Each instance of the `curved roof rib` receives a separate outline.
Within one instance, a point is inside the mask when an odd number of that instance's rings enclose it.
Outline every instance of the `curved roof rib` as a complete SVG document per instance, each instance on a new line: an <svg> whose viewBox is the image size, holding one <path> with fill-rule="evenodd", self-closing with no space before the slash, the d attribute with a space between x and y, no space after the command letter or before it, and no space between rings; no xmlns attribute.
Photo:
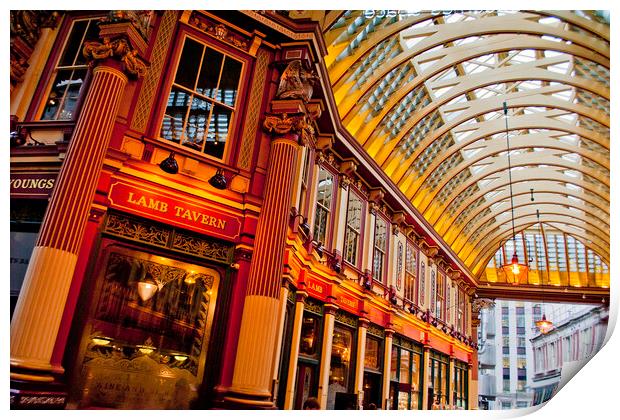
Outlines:
<svg viewBox="0 0 620 420"><path fill-rule="evenodd" d="M609 261L610 36L608 21L592 11L478 11L440 14L421 11L388 18L377 15L367 18L362 11L345 11L325 32L329 55L325 59L343 124L478 278L484 280L487 263L512 233L506 147L506 135L510 136L515 226L524 231L537 224L536 209L540 211L540 222L573 237L604 261ZM509 114L504 116L504 102Z"/></svg>

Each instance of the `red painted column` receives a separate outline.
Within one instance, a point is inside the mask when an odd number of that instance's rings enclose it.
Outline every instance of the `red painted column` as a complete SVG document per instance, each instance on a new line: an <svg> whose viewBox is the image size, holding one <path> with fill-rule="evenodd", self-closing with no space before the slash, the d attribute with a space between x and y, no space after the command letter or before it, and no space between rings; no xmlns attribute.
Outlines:
<svg viewBox="0 0 620 420"><path fill-rule="evenodd" d="M41 231L33 251L11 324L10 374L13 388L18 388L25 383L45 385L54 382L64 371L57 358L53 358L54 350L59 334L62 319L77 261L98 181L118 111L128 79L123 69L125 54L132 54L127 42L122 38L107 44L111 53L93 69L93 76L72 138L69 145L65 161L61 169L43 221ZM39 401L44 405L44 399L23 398L26 394L15 392L11 401L16 406L27 404L26 401ZM95 58L104 58L105 54L100 48ZM136 64L143 65L133 54L130 59Z"/></svg>
<svg viewBox="0 0 620 420"><path fill-rule="evenodd" d="M297 160L299 145L298 136L293 133L276 136L271 145L264 200L258 222L252 263L250 269L238 344L232 385L225 399L229 404L251 408L273 408L272 393L272 364L277 345L276 341L280 307L279 302L285 245L294 175L297 168Z"/></svg>

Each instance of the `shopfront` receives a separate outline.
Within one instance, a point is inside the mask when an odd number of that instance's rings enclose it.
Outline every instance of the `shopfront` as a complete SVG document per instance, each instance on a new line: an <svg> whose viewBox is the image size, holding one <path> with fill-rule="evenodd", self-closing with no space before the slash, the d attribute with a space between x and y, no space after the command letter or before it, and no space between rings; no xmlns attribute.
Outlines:
<svg viewBox="0 0 620 420"><path fill-rule="evenodd" d="M229 309L222 302L230 292L231 265L234 249L233 244L117 211L111 211L106 215L98 245L93 254L80 299L81 322L73 326L72 336L80 339L71 344L78 348L77 357L72 362L69 408L151 409L188 409L198 400L202 389L210 388L219 368L223 323Z"/></svg>
<svg viewBox="0 0 620 420"><path fill-rule="evenodd" d="M468 366L466 363L456 360L454 365L453 376L453 398L452 403L455 409L468 409L468 381L469 377L468 370Z"/></svg>
<svg viewBox="0 0 620 420"><path fill-rule="evenodd" d="M354 388L355 374L355 363L356 357L355 350L357 346L357 318L341 310L337 310L335 318L335 322L332 339L332 350L330 360L330 368L328 386L327 405L327 409L357 409L357 396Z"/></svg>
<svg viewBox="0 0 620 420"><path fill-rule="evenodd" d="M429 391L428 393L429 403L428 407L438 409L443 409L447 407L449 403L448 399L449 381L449 357L442 353L430 350L430 354L428 370Z"/></svg>
<svg viewBox="0 0 620 420"><path fill-rule="evenodd" d="M383 377L383 372L384 360L383 360L385 333L383 329L371 323L367 330L365 347L364 360L363 393L363 408L367 410L372 403L377 407L381 407Z"/></svg>
<svg viewBox="0 0 620 420"><path fill-rule="evenodd" d="M401 336L395 336L392 343L391 362L389 404L389 409L398 410L421 409L422 397L421 387L423 375L423 348L421 345Z"/></svg>
<svg viewBox="0 0 620 420"><path fill-rule="evenodd" d="M307 298L305 302L301 328L298 359L293 409L302 409L304 401L311 397L316 397L318 394L319 370L321 358L321 354L323 330L323 307L321 303L311 298Z"/></svg>

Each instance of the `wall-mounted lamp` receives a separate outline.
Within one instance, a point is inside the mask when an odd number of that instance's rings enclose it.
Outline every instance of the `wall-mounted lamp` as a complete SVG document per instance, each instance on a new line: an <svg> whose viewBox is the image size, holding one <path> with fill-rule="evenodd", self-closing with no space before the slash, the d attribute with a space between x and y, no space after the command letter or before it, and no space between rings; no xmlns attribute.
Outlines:
<svg viewBox="0 0 620 420"><path fill-rule="evenodd" d="M217 189L221 190L225 190L227 187L227 182L222 169L220 168L221 169L217 169L216 174L211 177L208 182L210 185Z"/></svg>
<svg viewBox="0 0 620 420"><path fill-rule="evenodd" d="M362 283L363 287L367 290L372 290L372 279L370 275L369 271L366 271L364 275L362 275Z"/></svg>
<svg viewBox="0 0 620 420"><path fill-rule="evenodd" d="M308 234L310 230L310 226L309 226L307 217L306 217L301 214L295 214L291 219L291 223L294 224L294 223L297 218L301 218L301 224L300 222L299 227L306 235Z"/></svg>
<svg viewBox="0 0 620 420"><path fill-rule="evenodd" d="M317 253L319 256L319 258L323 258L324 252L324 248L321 242L318 242L315 247L315 249Z"/></svg>
<svg viewBox="0 0 620 420"><path fill-rule="evenodd" d="M146 278L142 281L138 282L137 287L138 294L142 301L147 301L153 297L155 293L163 287L163 285L157 283L150 278Z"/></svg>
<svg viewBox="0 0 620 420"><path fill-rule="evenodd" d="M340 258L338 255L334 255L333 257L329 258L329 265L336 273L340 273L342 269Z"/></svg>
<svg viewBox="0 0 620 420"><path fill-rule="evenodd" d="M171 151L169 156L160 163L159 166L164 172L171 174L177 174L179 169L178 163L177 162L175 158L175 152Z"/></svg>

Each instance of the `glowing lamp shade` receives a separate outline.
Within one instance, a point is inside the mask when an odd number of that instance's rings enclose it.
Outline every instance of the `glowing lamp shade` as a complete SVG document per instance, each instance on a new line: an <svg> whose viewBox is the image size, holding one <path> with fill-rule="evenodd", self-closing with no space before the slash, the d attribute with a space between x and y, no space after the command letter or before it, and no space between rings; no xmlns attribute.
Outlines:
<svg viewBox="0 0 620 420"><path fill-rule="evenodd" d="M508 283L518 284L524 282L522 283L527 283L528 275L528 266L524 264L520 264L517 256L515 252L512 257L510 264L506 264L501 267Z"/></svg>
<svg viewBox="0 0 620 420"><path fill-rule="evenodd" d="M159 287L155 283L147 281L140 281L137 285L138 293L139 297L144 301L151 299L157 291Z"/></svg>
<svg viewBox="0 0 620 420"><path fill-rule="evenodd" d="M538 328L541 333L542 334L546 334L553 329L553 324L551 321L547 320L545 314L543 314L541 320L535 322L536 327Z"/></svg>

